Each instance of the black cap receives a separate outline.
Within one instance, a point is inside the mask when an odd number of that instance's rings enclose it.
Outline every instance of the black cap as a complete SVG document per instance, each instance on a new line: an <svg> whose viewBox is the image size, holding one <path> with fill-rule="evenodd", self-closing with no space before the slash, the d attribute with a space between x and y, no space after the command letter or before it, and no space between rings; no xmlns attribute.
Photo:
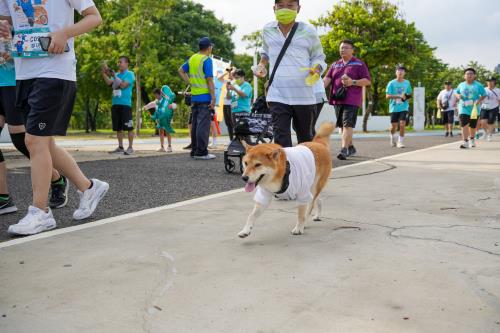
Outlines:
<svg viewBox="0 0 500 333"><path fill-rule="evenodd" d="M213 47L214 45L210 39L209 37L204 37L199 40L199 48L202 50L206 49L211 46Z"/></svg>
<svg viewBox="0 0 500 333"><path fill-rule="evenodd" d="M485 81L490 82L496 82L497 81L495 77L490 77Z"/></svg>
<svg viewBox="0 0 500 333"><path fill-rule="evenodd" d="M452 85L452 82L450 81L445 81L444 84L447 85Z"/></svg>

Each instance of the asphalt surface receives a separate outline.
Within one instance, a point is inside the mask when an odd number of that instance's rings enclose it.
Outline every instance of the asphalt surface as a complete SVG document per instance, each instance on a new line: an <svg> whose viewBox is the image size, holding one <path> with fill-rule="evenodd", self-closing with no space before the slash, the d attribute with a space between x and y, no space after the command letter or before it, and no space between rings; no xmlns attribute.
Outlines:
<svg viewBox="0 0 500 333"><path fill-rule="evenodd" d="M62 228L169 204L234 189L241 188L243 184L238 173L232 174L225 173L222 153L217 153L217 159L210 161L199 161L193 160L186 154L174 154L156 157L141 157L130 159L96 161L79 163L85 174L92 178L96 178L110 183L110 189L107 195L91 218L82 222L76 222L72 220L72 214L78 204L78 197L74 187L70 187L70 196L68 205L64 208L53 211L58 227ZM390 147L387 139L376 138L355 140L355 145L358 151L357 156L345 161L340 161L335 157L341 145L338 141L331 142L334 153L334 168L341 166L447 143L457 141L457 138L452 139L434 136L427 137L407 137L405 143L406 149L398 149ZM16 223L24 216L31 201L31 191L30 172L29 168L21 168L9 171L8 180L11 193L19 210L17 213L0 216L0 242L13 238L6 233L8 225Z"/></svg>

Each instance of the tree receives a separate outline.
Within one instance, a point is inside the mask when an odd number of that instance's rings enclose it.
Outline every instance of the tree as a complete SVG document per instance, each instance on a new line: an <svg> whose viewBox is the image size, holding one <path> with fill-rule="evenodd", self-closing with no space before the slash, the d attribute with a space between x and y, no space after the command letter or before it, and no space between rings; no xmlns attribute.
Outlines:
<svg viewBox="0 0 500 333"><path fill-rule="evenodd" d="M380 111L380 104L385 105L385 86L391 72L393 73L397 64L402 63L411 68L424 58L432 57L433 50L426 42L422 33L418 31L413 23L407 23L397 6L385 0L343 0L334 6L331 12L313 22L317 26L330 29L327 33L321 37L327 60L331 62L338 59L338 49L340 42L344 39L350 39L355 42L357 54L368 65L372 78L372 86L367 91L369 106L363 122L363 130L367 131L367 123L369 115Z"/></svg>
<svg viewBox="0 0 500 333"><path fill-rule="evenodd" d="M198 51L198 39L208 35L216 44L214 53L226 58L232 58L234 47L231 37L236 28L216 18L213 12L205 9L202 5L186 0L160 0L156 1L142 0L119 0L107 1L101 0L98 5L105 23L93 32L84 36L77 41L78 71L79 89L77 106L74 120L86 119L78 113L96 113L96 124L105 123L109 128L110 91L101 78L100 72L103 61L113 64L120 55L128 55L132 60L131 68L135 71L137 80L136 84L135 109L140 112L142 101L142 90L149 91L166 83L175 91L184 90L184 82L178 77L177 70L193 53ZM176 122L180 119L185 123L187 108L181 109L177 110ZM145 115L143 121L153 126ZM75 125L81 127L81 123Z"/></svg>

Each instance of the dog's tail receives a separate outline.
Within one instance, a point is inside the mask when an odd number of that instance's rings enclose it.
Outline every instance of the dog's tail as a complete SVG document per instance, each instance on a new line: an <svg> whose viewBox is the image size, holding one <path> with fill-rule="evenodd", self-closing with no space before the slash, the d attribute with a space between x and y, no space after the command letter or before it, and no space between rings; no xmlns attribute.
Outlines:
<svg viewBox="0 0 500 333"><path fill-rule="evenodd" d="M334 123L330 122L324 122L326 123L322 123L315 136L313 140L313 142L321 143L322 144L326 146L328 146L329 145L330 137L334 131L335 127Z"/></svg>

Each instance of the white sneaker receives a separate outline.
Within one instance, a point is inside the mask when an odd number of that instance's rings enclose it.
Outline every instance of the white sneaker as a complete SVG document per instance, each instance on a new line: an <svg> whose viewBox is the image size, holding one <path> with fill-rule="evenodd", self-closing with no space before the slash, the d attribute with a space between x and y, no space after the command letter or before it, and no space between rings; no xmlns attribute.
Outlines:
<svg viewBox="0 0 500 333"><path fill-rule="evenodd" d="M166 152L169 153L173 152L172 148L170 145L168 148L167 146Z"/></svg>
<svg viewBox="0 0 500 333"><path fill-rule="evenodd" d="M163 147L162 147L158 149L157 152L166 152L165 148Z"/></svg>
<svg viewBox="0 0 500 333"><path fill-rule="evenodd" d="M194 159L199 160L208 160L215 159L216 157L215 155L211 154L206 154L208 155L200 156L194 156Z"/></svg>
<svg viewBox="0 0 500 333"><path fill-rule="evenodd" d="M56 228L56 223L51 210L50 209L46 212L38 208L33 206L29 206L27 215L23 218L16 224L10 225L8 229L8 233L14 235L31 235L50 230Z"/></svg>
<svg viewBox="0 0 500 333"><path fill-rule="evenodd" d="M469 143L470 142L464 141L460 146L461 149L468 149L470 148Z"/></svg>
<svg viewBox="0 0 500 333"><path fill-rule="evenodd" d="M470 139L469 142L469 147L471 148L476 147L475 140L476 139Z"/></svg>
<svg viewBox="0 0 500 333"><path fill-rule="evenodd" d="M491 142L492 138L492 136L493 135L489 134L487 136L487 141L490 142Z"/></svg>
<svg viewBox="0 0 500 333"><path fill-rule="evenodd" d="M405 148L405 146L403 142L404 141L398 141L397 146L397 148Z"/></svg>
<svg viewBox="0 0 500 333"><path fill-rule="evenodd" d="M392 147L396 147L396 143L397 139L395 135L390 134L390 146Z"/></svg>
<svg viewBox="0 0 500 333"><path fill-rule="evenodd" d="M132 147L128 147L124 152L124 155L133 155L134 153L134 149Z"/></svg>
<svg viewBox="0 0 500 333"><path fill-rule="evenodd" d="M78 209L75 210L73 217L76 220L82 220L87 218L93 214L99 203L103 198L106 194L109 189L109 184L105 182L100 181L96 179L92 179L93 184L92 188L87 190L83 193L79 191L78 192L80 199L80 203Z"/></svg>

